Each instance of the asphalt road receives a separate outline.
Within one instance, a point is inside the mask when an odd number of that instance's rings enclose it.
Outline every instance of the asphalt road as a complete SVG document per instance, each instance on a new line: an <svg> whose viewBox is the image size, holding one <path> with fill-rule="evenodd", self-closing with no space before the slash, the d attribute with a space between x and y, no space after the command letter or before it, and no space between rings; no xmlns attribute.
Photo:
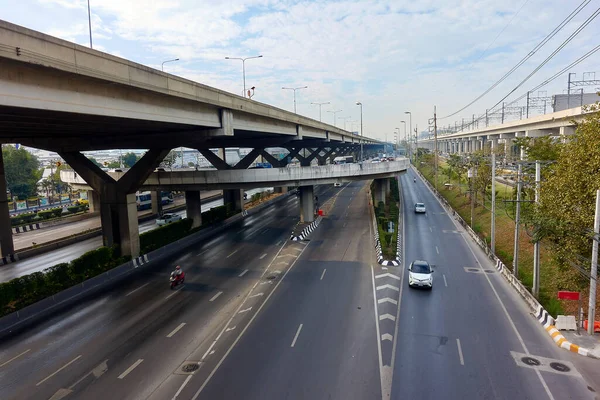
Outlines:
<svg viewBox="0 0 600 400"><path fill-rule="evenodd" d="M189 352L206 342L223 319L229 315L243 293L256 282L282 246L286 243L299 214L297 197L291 197L239 222L212 238L193 246L168 262L142 271L123 284L104 294L87 300L37 325L4 340L0 345L0 399L59 399L69 393L69 398L106 399L108 391L111 399L146 398L186 359ZM186 272L186 284L177 290L171 291L168 286L168 277L175 264L180 264ZM324 201L334 192L334 187L319 187L316 192Z"/></svg>
<svg viewBox="0 0 600 400"><path fill-rule="evenodd" d="M318 188L321 202L334 195L335 205L307 242L287 242L292 225L298 220L296 197L248 219L164 265L147 270L109 293L90 300L0 344L0 391L3 399L107 399L152 399L584 399L591 399L600 385L597 362L558 348L486 258L448 216L422 182L412 183L413 173L402 175L405 227L404 244L405 266L381 267L375 262L365 188L359 181L340 188ZM408 289L406 264L418 257L435 265L433 291ZM183 265L189 276L181 290L168 291L166 276L175 263ZM415 215L412 211L417 200L426 203L428 214ZM521 360L526 356L541 363L530 367ZM552 370L551 362L568 367L569 371ZM199 366L193 373L184 372L183 365Z"/></svg>
<svg viewBox="0 0 600 400"><path fill-rule="evenodd" d="M39 271L59 263L68 262L80 256L86 252L102 246L102 237L98 236L46 253L2 266L0 266L0 282L4 282L15 278L24 275ZM45 229L24 233L18 235L33 235L37 232L44 235L50 234L55 235L54 239L64 236L80 232L86 229L91 229L98 226L99 218L59 226L55 228L49 228L47 233ZM143 233L157 228L155 220L150 220L139 224L139 233ZM200 204L203 212L212 208L223 205L223 199L219 199ZM175 213L182 216L182 218L186 218L186 210L182 210ZM247 191L249 198L255 191L259 191L262 189L256 189ZM86 228L82 223L87 223L91 221L94 226Z"/></svg>

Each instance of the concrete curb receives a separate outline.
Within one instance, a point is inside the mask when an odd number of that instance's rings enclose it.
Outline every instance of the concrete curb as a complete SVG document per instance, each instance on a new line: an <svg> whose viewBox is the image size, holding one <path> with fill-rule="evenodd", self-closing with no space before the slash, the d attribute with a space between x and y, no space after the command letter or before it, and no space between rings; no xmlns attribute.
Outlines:
<svg viewBox="0 0 600 400"><path fill-rule="evenodd" d="M464 227L471 237L486 253L490 259L496 263L496 268L515 291L516 290L529 307L532 313L557 345L559 347L584 356L594 358L600 358L600 357L593 354L590 350L571 343L554 327L555 320L543 307L529 291L512 273L490 249L485 241L481 239L447 202L421 173L415 167L410 167L417 173L440 202L444 208L451 212L454 217Z"/></svg>
<svg viewBox="0 0 600 400"><path fill-rule="evenodd" d="M379 235L379 232L377 228L377 223L371 202L371 194L370 189L367 193L374 232L374 242L376 253L377 261L380 265L387 266L399 266L403 263L401 261L402 245L401 247L402 239L402 231L401 227L402 221L402 210L400 206L400 210L397 225L397 249L396 258L393 260L385 260L382 253L382 248ZM399 186L400 197L401 195L400 185Z"/></svg>
<svg viewBox="0 0 600 400"><path fill-rule="evenodd" d="M42 320L61 310L78 303L84 299L103 290L107 290L123 280L133 273L158 264L166 258L172 255L181 253L185 249L222 231L232 224L244 218L240 212L224 221L210 226L193 234L153 251L78 284L28 306L20 310L7 315L0 318L0 338L15 332L29 325ZM252 215L287 198L287 193L266 202L254 208L247 210L246 216Z"/></svg>
<svg viewBox="0 0 600 400"><path fill-rule="evenodd" d="M38 230L41 229L40 224L41 223L31 223L33 224L28 224L15 227L12 228L13 233L21 233L30 231L34 230Z"/></svg>
<svg viewBox="0 0 600 400"><path fill-rule="evenodd" d="M19 256L16 254L8 254L8 255L1 257L0 258L0 266L6 265L8 264L19 260Z"/></svg>
<svg viewBox="0 0 600 400"><path fill-rule="evenodd" d="M317 218L306 227L304 228L299 236L295 236L292 234L290 238L291 241L301 241L307 239L308 236L317 228L320 223L322 219L322 216L318 216Z"/></svg>

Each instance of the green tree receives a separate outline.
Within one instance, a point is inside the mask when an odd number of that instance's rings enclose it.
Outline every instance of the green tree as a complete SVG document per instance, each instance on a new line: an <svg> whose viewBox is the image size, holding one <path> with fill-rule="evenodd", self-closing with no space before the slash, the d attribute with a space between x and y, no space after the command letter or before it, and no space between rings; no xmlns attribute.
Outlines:
<svg viewBox="0 0 600 400"><path fill-rule="evenodd" d="M118 161L111 161L107 163L106 162L106 167L111 168L120 168L120 162Z"/></svg>
<svg viewBox="0 0 600 400"><path fill-rule="evenodd" d="M159 165L163 167L169 169L172 168L174 164L175 165L176 160L178 156L176 152L177 151L171 150Z"/></svg>
<svg viewBox="0 0 600 400"><path fill-rule="evenodd" d="M447 163L453 175L457 176L459 188L460 191L460 184L462 180L463 175L467 172L467 164L466 159L457 154L451 154L448 159Z"/></svg>
<svg viewBox="0 0 600 400"><path fill-rule="evenodd" d="M567 143L560 145L560 151L556 162L549 169L541 186L540 195L540 202L535 208L530 222L539 227L535 233L536 239L544 239L551 244L557 259L563 266L567 266L574 261L578 263L581 256L585 259L590 257L592 240L590 234L593 227L596 191L600 186L600 148L598 140L600 133L600 116L597 106L592 106L591 110L596 112L587 115L583 122L579 124L576 130Z"/></svg>
<svg viewBox="0 0 600 400"><path fill-rule="evenodd" d="M125 167L130 168L139 160L139 158L136 154L132 152L129 152L124 155L123 156L123 164Z"/></svg>
<svg viewBox="0 0 600 400"><path fill-rule="evenodd" d="M93 157L88 157L89 160L93 163L100 168L101 168L104 166Z"/></svg>
<svg viewBox="0 0 600 400"><path fill-rule="evenodd" d="M41 177L42 173L40 169L38 158L23 148L17 149L11 145L2 146L2 151L4 162L7 185L12 195L24 200L37 194L37 183Z"/></svg>

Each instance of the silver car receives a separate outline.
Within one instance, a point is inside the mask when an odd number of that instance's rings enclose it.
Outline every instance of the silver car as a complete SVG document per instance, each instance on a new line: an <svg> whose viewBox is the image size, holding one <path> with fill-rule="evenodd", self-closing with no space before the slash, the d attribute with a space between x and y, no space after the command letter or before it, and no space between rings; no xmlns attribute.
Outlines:
<svg viewBox="0 0 600 400"><path fill-rule="evenodd" d="M409 269L409 282L408 280L409 287L421 287L425 288L432 289L433 277L433 270L427 261L421 260L415 260L410 264Z"/></svg>
<svg viewBox="0 0 600 400"><path fill-rule="evenodd" d="M425 203L416 203L415 206L415 213L426 213L426 208L424 204Z"/></svg>
<svg viewBox="0 0 600 400"><path fill-rule="evenodd" d="M163 216L156 220L156 224L160 226L165 225L181 220L182 218L180 215L176 214L164 214Z"/></svg>

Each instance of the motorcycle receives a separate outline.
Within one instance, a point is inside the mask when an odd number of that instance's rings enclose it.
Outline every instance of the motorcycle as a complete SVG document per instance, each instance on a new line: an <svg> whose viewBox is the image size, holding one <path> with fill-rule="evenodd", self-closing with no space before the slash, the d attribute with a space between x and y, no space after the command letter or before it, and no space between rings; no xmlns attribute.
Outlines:
<svg viewBox="0 0 600 400"><path fill-rule="evenodd" d="M177 286L184 283L185 277L185 272L183 272L178 276L175 275L175 272L172 272L170 278L170 288L173 289Z"/></svg>

